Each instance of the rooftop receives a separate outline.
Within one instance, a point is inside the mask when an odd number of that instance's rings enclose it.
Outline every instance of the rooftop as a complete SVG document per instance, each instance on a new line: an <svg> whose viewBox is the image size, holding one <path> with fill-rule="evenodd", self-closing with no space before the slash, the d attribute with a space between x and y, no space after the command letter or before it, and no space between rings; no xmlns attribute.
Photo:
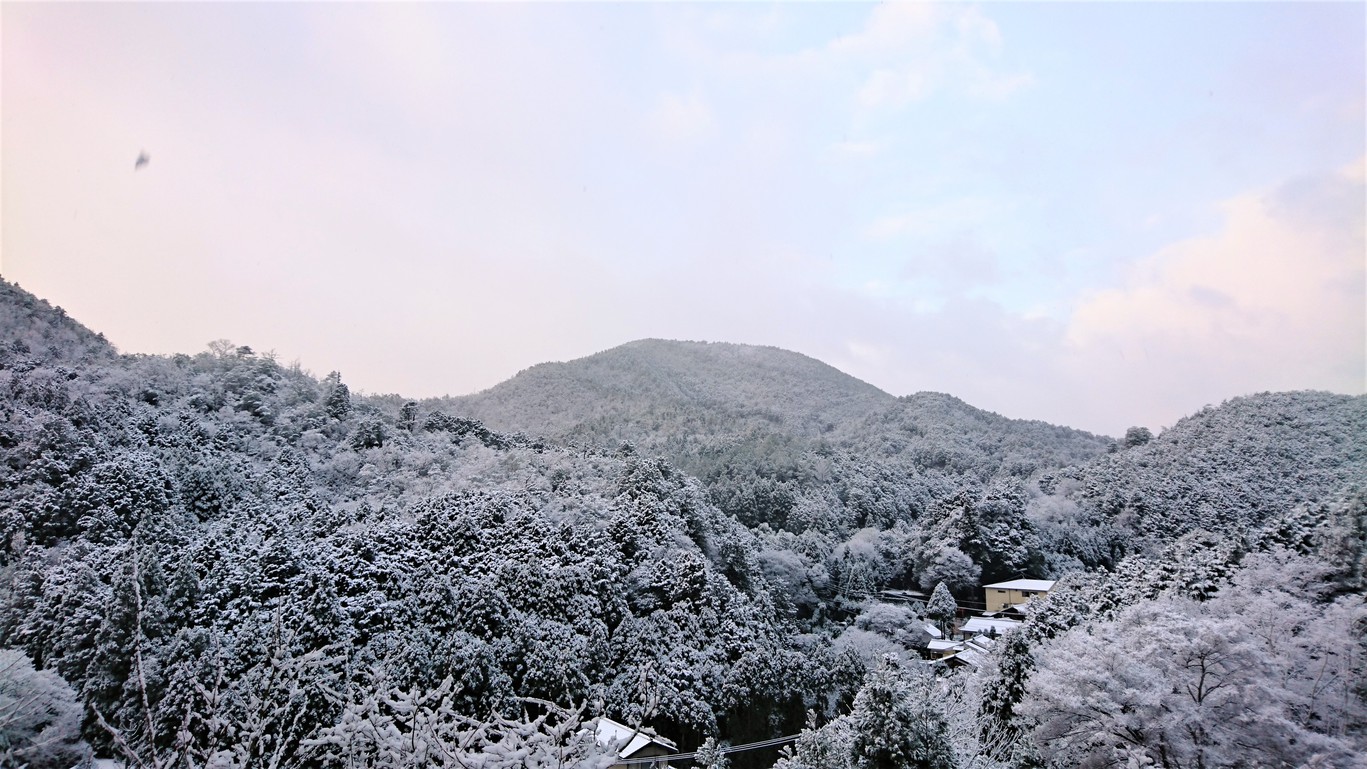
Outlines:
<svg viewBox="0 0 1367 769"><path fill-rule="evenodd" d="M595 734L595 739L598 744L606 746L612 744L621 745L618 752L619 758L629 758L650 744L654 743L672 752L677 750L676 744L672 741L655 734L653 730L631 727L606 717L599 717Z"/></svg>
<svg viewBox="0 0 1367 769"><path fill-rule="evenodd" d="M999 589L1048 592L1056 582L1055 580L1027 579L1017 579L1008 581L984 585L984 589Z"/></svg>
<svg viewBox="0 0 1367 769"><path fill-rule="evenodd" d="M992 619L981 617L972 617L959 629L965 633L987 633L993 630L1000 634L1021 626L1022 621L999 618Z"/></svg>

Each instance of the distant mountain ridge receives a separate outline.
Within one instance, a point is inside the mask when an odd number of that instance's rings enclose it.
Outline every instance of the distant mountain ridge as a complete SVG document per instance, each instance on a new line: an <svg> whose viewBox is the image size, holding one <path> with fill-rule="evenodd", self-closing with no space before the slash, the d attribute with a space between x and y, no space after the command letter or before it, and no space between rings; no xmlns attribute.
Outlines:
<svg viewBox="0 0 1367 769"><path fill-rule="evenodd" d="M608 420L640 425L640 430L627 429L624 437L642 437L661 415L698 408L705 409L736 424L754 422L781 425L784 432L817 436L835 424L857 419L896 403L894 396L811 357L778 348L715 342L696 342L647 339L635 341L573 361L539 364L484 392L448 399L451 409L481 419L497 430L584 437L598 433L590 425Z"/></svg>
<svg viewBox="0 0 1367 769"><path fill-rule="evenodd" d="M860 454L891 456L915 450L929 441L941 455L926 460L938 466L978 464L984 451L998 453L1003 444L1045 447L1043 465L1058 465L1084 461L1105 452L1112 440L1071 428L1009 418L973 407L952 395L927 391L898 398L811 357L779 348L736 344L649 339L632 342L573 361L538 364L479 394L437 400L440 407L481 420L494 429L602 446L630 443L660 453L705 478L716 464L737 453L766 455L781 464L798 454L825 446L843 446Z"/></svg>
<svg viewBox="0 0 1367 769"><path fill-rule="evenodd" d="M1038 474L1093 460L1113 448L1113 439L1043 422L1011 419L973 407L952 395L924 392L898 398L808 356L772 347L650 339L633 342L576 360L537 365L480 394L427 402L425 407L473 418L495 430L607 450L626 446L647 456L660 456L701 482L718 508L746 524L801 530L817 519L855 526L919 514L944 492L1010 478L1018 484ZM918 488L909 492L905 482L914 477Z"/></svg>

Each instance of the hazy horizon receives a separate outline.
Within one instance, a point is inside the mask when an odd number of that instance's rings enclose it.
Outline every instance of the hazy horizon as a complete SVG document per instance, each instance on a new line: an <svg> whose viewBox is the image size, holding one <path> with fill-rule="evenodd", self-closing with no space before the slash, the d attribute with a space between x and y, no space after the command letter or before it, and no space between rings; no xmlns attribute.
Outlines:
<svg viewBox="0 0 1367 769"><path fill-rule="evenodd" d="M133 353L197 352L222 337L322 373L336 368L354 389L420 398L483 391L538 363L573 360L644 337L770 345L811 356L894 395L939 390L996 413L1120 436L1130 424L1159 429L1209 403L1264 390L1314 389L1355 394L1367 391L1367 105L1367 9L1360 4L606 5L574 4L0 4L0 273Z"/></svg>

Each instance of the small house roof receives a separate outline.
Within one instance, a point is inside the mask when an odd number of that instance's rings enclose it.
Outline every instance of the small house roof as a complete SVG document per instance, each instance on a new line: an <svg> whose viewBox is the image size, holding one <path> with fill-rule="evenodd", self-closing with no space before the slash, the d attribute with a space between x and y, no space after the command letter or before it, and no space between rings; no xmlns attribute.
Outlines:
<svg viewBox="0 0 1367 769"><path fill-rule="evenodd" d="M652 743L672 752L677 750L676 744L672 741L657 735L651 730L631 727L606 717L599 717L595 733L595 741L601 745L618 744L622 746L618 751L619 758L629 758Z"/></svg>
<svg viewBox="0 0 1367 769"><path fill-rule="evenodd" d="M998 589L1032 591L1048 592L1052 588L1056 581L1052 580L1030 579L1018 579L1008 581L984 585L984 589Z"/></svg>
<svg viewBox="0 0 1367 769"><path fill-rule="evenodd" d="M963 633L987 633L993 630L1000 634L1021 626L1022 622L1015 620L999 618L991 619L983 617L972 617L960 628Z"/></svg>
<svg viewBox="0 0 1367 769"><path fill-rule="evenodd" d="M943 634L942 631L931 623L923 623L923 627L925 631L931 638L936 639L942 638Z"/></svg>
<svg viewBox="0 0 1367 769"><path fill-rule="evenodd" d="M909 601L915 601L924 602L929 599L929 595L921 591L906 589L888 589L880 591L880 596L886 600Z"/></svg>
<svg viewBox="0 0 1367 769"><path fill-rule="evenodd" d="M953 649L962 648L964 641L946 640L936 640L928 641L927 648L932 651L943 651Z"/></svg>
<svg viewBox="0 0 1367 769"><path fill-rule="evenodd" d="M981 652L971 649L966 649L941 660L943 663L952 668L966 665L976 669L980 668L985 661L985 657Z"/></svg>
<svg viewBox="0 0 1367 769"><path fill-rule="evenodd" d="M997 642L987 635L979 634L970 639L965 642L965 650L977 650L985 653L990 652Z"/></svg>

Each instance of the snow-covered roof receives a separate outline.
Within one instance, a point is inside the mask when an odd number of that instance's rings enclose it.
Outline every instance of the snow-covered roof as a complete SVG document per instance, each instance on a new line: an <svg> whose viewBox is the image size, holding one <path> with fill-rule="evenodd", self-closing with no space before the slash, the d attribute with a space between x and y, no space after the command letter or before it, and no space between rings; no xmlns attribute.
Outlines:
<svg viewBox="0 0 1367 769"><path fill-rule="evenodd" d="M618 752L619 758L629 758L647 746L653 743L672 752L677 750L676 743L654 734L652 730L636 729L606 717L599 717L595 733L595 741L602 746L614 743L622 745Z"/></svg>
<svg viewBox="0 0 1367 769"><path fill-rule="evenodd" d="M1028 579L1018 579L1008 581L985 585L984 588L1012 590L1033 591L1047 592L1052 588L1056 581L1052 580Z"/></svg>
<svg viewBox="0 0 1367 769"><path fill-rule="evenodd" d="M963 633L987 633L995 629L997 633L1004 633L1021 625L1021 621L1001 618L992 619L981 617L972 617L960 628Z"/></svg>
<svg viewBox="0 0 1367 769"><path fill-rule="evenodd" d="M965 649L965 650L944 659L943 662L951 665L956 664L966 664L976 669L981 667L985 661L985 657L982 653L972 649Z"/></svg>
<svg viewBox="0 0 1367 769"><path fill-rule="evenodd" d="M932 638L937 639L942 638L943 635L939 628L932 624L928 623L924 623L924 629Z"/></svg>
<svg viewBox="0 0 1367 769"><path fill-rule="evenodd" d="M964 641L946 640L930 640L927 645L928 649L934 651L944 651L959 648L963 645Z"/></svg>
<svg viewBox="0 0 1367 769"><path fill-rule="evenodd" d="M997 642L987 635L979 634L968 640L965 644L966 650L978 650L985 653L990 652Z"/></svg>

